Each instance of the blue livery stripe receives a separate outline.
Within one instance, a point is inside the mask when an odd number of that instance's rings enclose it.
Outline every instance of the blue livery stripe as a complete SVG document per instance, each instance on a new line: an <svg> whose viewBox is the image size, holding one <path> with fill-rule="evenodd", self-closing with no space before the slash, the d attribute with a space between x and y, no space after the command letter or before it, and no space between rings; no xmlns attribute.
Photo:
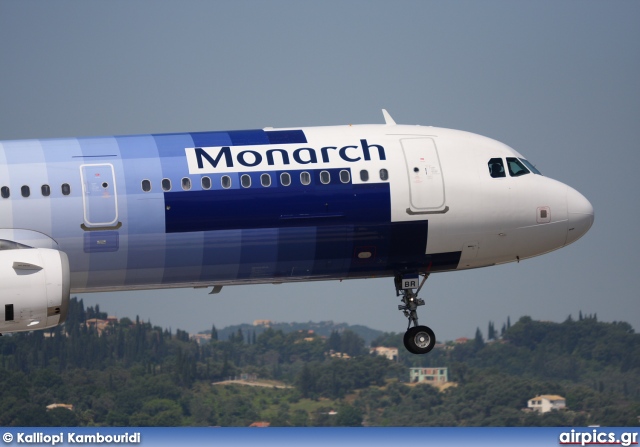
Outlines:
<svg viewBox="0 0 640 447"><path fill-rule="evenodd" d="M303 185L296 180L288 187L276 184L267 188L255 183L249 188L236 187L226 190L165 192L165 219L167 236L173 237L198 232L206 234L201 281L214 281L222 277L219 270L222 266L238 280L266 278L281 279L297 277L325 276L362 277L377 272L382 275L392 275L396 272L455 269L459 261L460 252L426 255L428 221L390 222L390 205L390 192L388 183L352 184L333 183L324 186L317 179L320 171L310 171L313 181L311 185ZM237 250L225 249L225 235L231 231L234 235Z"/></svg>
<svg viewBox="0 0 640 447"><path fill-rule="evenodd" d="M247 278L273 278L275 273L278 249L278 228L259 229L243 230L242 234L240 266L238 273L238 277Z"/></svg>
<svg viewBox="0 0 640 447"><path fill-rule="evenodd" d="M165 193L165 224L167 233L180 233L184 232L307 226L386 224L390 222L390 198L389 185L385 183L364 185L340 184L309 186L298 186L293 184L289 187L267 188L259 186L238 189L199 191L178 191Z"/></svg>
<svg viewBox="0 0 640 447"><path fill-rule="evenodd" d="M331 226L319 227L317 231L313 272L319 275L346 274L348 267L347 263L350 257L350 242L348 236L348 231L349 227L345 225L333 225Z"/></svg>
<svg viewBox="0 0 640 447"><path fill-rule="evenodd" d="M194 147L193 143L193 139L190 134L182 134L164 134L152 135L157 145L159 155L163 164L163 169L165 168L164 159L168 158L170 163L172 157L176 157L185 158L185 148Z"/></svg>
<svg viewBox="0 0 640 447"><path fill-rule="evenodd" d="M275 276L284 278L289 277L310 276L313 271L314 263L316 253L317 227L297 227L295 228L280 228L278 235L278 242L277 263Z"/></svg>
<svg viewBox="0 0 640 447"><path fill-rule="evenodd" d="M189 134L193 140L194 147L212 147L235 146L266 145L307 143L307 139L302 130L266 131L259 129L253 130L240 130L221 132L194 132Z"/></svg>
<svg viewBox="0 0 640 447"><path fill-rule="evenodd" d="M232 140L227 132L192 132L190 134L193 140L194 147L216 147L227 146L232 144Z"/></svg>
<svg viewBox="0 0 640 447"><path fill-rule="evenodd" d="M258 130L245 130L229 131L228 133L231 140L233 146L260 145L269 145L269 140L264 130Z"/></svg>
<svg viewBox="0 0 640 447"><path fill-rule="evenodd" d="M297 144L302 143L306 144L307 142L306 136L302 130L284 130L282 131L266 131L270 144L276 145L277 144Z"/></svg>
<svg viewBox="0 0 640 447"><path fill-rule="evenodd" d="M240 265L242 236L243 230L229 230L225 231L212 231L204 233L203 251L201 281L209 281L224 280L230 278L237 278Z"/></svg>

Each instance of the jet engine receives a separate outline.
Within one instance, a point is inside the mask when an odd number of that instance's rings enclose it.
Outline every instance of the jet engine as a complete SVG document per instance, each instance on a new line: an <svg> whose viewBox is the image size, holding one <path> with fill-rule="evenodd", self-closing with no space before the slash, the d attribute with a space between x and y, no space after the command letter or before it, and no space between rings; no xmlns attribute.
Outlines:
<svg viewBox="0 0 640 447"><path fill-rule="evenodd" d="M69 307L70 291L70 274L68 257L65 253L54 249L36 248L30 248L14 243L15 249L0 249L0 333L27 331L51 328L63 323L66 319ZM6 243L0 245L6 247Z"/></svg>

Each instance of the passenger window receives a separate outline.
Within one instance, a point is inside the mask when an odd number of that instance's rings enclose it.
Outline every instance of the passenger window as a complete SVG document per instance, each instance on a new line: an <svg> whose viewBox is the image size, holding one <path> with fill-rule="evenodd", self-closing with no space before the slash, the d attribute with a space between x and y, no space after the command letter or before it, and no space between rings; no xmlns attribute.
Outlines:
<svg viewBox="0 0 640 447"><path fill-rule="evenodd" d="M291 183L291 178L290 174L285 172L280 175L280 181L283 186L289 186Z"/></svg>
<svg viewBox="0 0 640 447"><path fill-rule="evenodd" d="M361 170L360 173L360 177L361 181L365 182L369 180L369 175L367 170Z"/></svg>
<svg viewBox="0 0 640 447"><path fill-rule="evenodd" d="M261 175L261 185L264 187L269 187L271 184L271 179L270 175L265 173Z"/></svg>
<svg viewBox="0 0 640 447"><path fill-rule="evenodd" d="M540 175L542 175L540 171L527 160L522 158L520 160L529 170L535 174Z"/></svg>
<svg viewBox="0 0 640 447"><path fill-rule="evenodd" d="M6 199L10 197L10 191L9 187L3 186L4 187L0 188L0 194L2 198Z"/></svg>
<svg viewBox="0 0 640 447"><path fill-rule="evenodd" d="M202 189L207 190L209 190L211 187L212 183L210 178L206 176L205 176L201 178L201 185Z"/></svg>
<svg viewBox="0 0 640 447"><path fill-rule="evenodd" d="M185 178L187 177L183 178L182 179L181 183L183 191L184 190L190 190L191 188L191 182L190 178Z"/></svg>
<svg viewBox="0 0 640 447"><path fill-rule="evenodd" d="M247 188L249 188L251 185L251 178L249 175L245 174L241 176L241 183L242 187Z"/></svg>
<svg viewBox="0 0 640 447"><path fill-rule="evenodd" d="M221 184L224 189L227 189L231 187L231 179L230 177L225 175L221 177Z"/></svg>
<svg viewBox="0 0 640 447"><path fill-rule="evenodd" d="M510 176L515 177L527 174L530 172L517 158L507 157L507 163L509 171Z"/></svg>
<svg viewBox="0 0 640 447"><path fill-rule="evenodd" d="M61 190L62 194L66 196L70 195L71 189L69 184L67 183L65 183L61 185Z"/></svg>
<svg viewBox="0 0 640 447"><path fill-rule="evenodd" d="M25 185L24 184L21 188L21 192L22 196L26 198L30 196L30 190L29 186Z"/></svg>
<svg viewBox="0 0 640 447"><path fill-rule="evenodd" d="M46 184L45 184L41 186L41 190L42 196L46 197L50 196L51 190L50 191L50 186Z"/></svg>
<svg viewBox="0 0 640 447"><path fill-rule="evenodd" d="M320 180L322 184L329 184L330 182L330 173L327 171L321 171L320 176Z"/></svg>
<svg viewBox="0 0 640 447"><path fill-rule="evenodd" d="M491 158L488 163L489 172L492 178L498 178L507 177L504 169L503 160L500 158Z"/></svg>
<svg viewBox="0 0 640 447"><path fill-rule="evenodd" d="M143 192L147 192L151 191L151 183L150 181L145 179L145 181L144 179L141 184Z"/></svg>
<svg viewBox="0 0 640 447"><path fill-rule="evenodd" d="M341 170L339 176L340 174L340 181L343 183L349 183L350 181L350 174L348 170Z"/></svg>
<svg viewBox="0 0 640 447"><path fill-rule="evenodd" d="M307 172L302 172L300 175L300 180L303 185L309 185L311 182L311 178L309 173Z"/></svg>
<svg viewBox="0 0 640 447"><path fill-rule="evenodd" d="M380 178L381 180L386 181L390 178L389 177L387 169L381 169L379 172Z"/></svg>
<svg viewBox="0 0 640 447"><path fill-rule="evenodd" d="M161 184L163 191L170 191L172 186L171 185L171 180L167 178L163 178L165 179L162 179Z"/></svg>

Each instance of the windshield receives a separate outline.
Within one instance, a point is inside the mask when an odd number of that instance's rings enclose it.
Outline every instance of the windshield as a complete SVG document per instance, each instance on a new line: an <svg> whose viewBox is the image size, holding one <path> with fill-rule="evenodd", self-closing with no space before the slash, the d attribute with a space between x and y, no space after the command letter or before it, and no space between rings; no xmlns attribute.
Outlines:
<svg viewBox="0 0 640 447"><path fill-rule="evenodd" d="M520 160L529 170L535 174L540 175L542 175L540 171L535 168L528 160L521 158L520 159Z"/></svg>
<svg viewBox="0 0 640 447"><path fill-rule="evenodd" d="M519 159L510 157L506 158L510 176L515 177L527 174L531 173L522 163Z"/></svg>

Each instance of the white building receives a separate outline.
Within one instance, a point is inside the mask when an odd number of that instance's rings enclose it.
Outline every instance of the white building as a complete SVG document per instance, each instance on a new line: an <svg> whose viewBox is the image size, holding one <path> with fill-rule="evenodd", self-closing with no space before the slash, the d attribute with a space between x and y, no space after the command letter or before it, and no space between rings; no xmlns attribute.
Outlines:
<svg viewBox="0 0 640 447"><path fill-rule="evenodd" d="M380 347L374 347L370 348L370 354L374 354L384 356L390 360L394 361L398 361L398 349L393 347L384 347L378 346Z"/></svg>
<svg viewBox="0 0 640 447"><path fill-rule="evenodd" d="M443 384L448 382L448 368L444 367L422 367L418 368L410 368L410 383L418 383L423 382L433 384Z"/></svg>
<svg viewBox="0 0 640 447"><path fill-rule="evenodd" d="M538 412L542 413L546 413L555 410L566 409L566 401L564 397L557 395L539 395L529 400L527 406L531 409Z"/></svg>

